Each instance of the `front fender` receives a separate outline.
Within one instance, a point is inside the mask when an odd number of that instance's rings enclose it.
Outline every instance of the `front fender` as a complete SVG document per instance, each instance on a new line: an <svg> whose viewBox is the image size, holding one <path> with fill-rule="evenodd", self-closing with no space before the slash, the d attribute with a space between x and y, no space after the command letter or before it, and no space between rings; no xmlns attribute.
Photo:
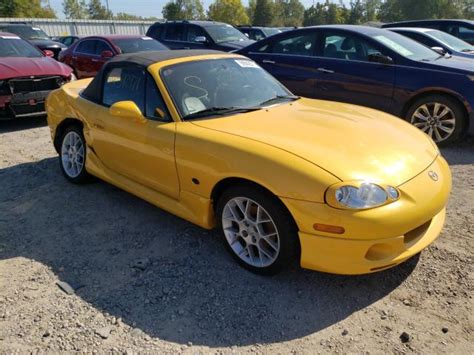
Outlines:
<svg viewBox="0 0 474 355"><path fill-rule="evenodd" d="M196 194L205 198L210 198L213 189L219 181L229 177L246 179L263 186L277 196L300 200L323 203L325 190L332 184L340 182L338 178L314 164L281 149L249 139L200 127L189 122L180 122L177 126L176 149L176 160L181 189Z"/></svg>

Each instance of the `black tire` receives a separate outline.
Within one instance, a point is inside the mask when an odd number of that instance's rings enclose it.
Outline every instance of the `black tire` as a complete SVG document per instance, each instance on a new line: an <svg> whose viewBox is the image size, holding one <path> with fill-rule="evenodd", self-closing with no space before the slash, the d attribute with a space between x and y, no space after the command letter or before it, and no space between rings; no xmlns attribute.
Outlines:
<svg viewBox="0 0 474 355"><path fill-rule="evenodd" d="M59 151L59 162L61 170L66 179L71 182L77 184L82 184L87 183L92 181L92 177L87 171L85 166L87 157L86 150L86 142L83 133L82 128L78 125L69 125L63 132L60 140ZM82 163L82 167L77 175L71 175L67 170L64 165L63 157L64 141L66 137L71 132L75 133L81 141L84 151Z"/></svg>
<svg viewBox="0 0 474 355"><path fill-rule="evenodd" d="M424 105L428 105L428 107L432 107L432 104L439 103L446 106L452 111L455 121L454 131L447 137L441 140L437 139L434 132L432 138L439 146L445 146L458 141L467 133L468 123L468 116L461 103L453 98L445 95L433 94L434 95L425 96L415 101L408 110L405 116L405 120L413 124L412 117L418 109ZM444 132L440 133L444 135Z"/></svg>
<svg viewBox="0 0 474 355"><path fill-rule="evenodd" d="M232 256L241 266L254 273L262 275L273 275L290 266L295 265L299 262L300 247L296 224L288 211L282 203L276 196L257 186L250 184L242 184L230 188L224 191L217 201L216 208L216 215L218 227L225 247ZM272 219L277 230L280 248L275 260L269 266L254 266L249 264L236 254L228 242L224 231L223 222L223 213L226 205L231 199L241 197L249 199L259 204Z"/></svg>

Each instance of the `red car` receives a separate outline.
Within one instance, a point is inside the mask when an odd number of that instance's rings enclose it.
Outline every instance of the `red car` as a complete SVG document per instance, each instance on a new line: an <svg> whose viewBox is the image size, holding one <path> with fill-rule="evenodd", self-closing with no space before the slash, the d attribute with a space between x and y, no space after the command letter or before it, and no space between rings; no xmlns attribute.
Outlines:
<svg viewBox="0 0 474 355"><path fill-rule="evenodd" d="M82 78L93 77L107 60L116 55L124 53L131 53L143 51L152 51L169 50L166 46L155 40L150 37L137 35L108 35L104 36L92 36L83 38L77 41L66 50L60 53L59 57L59 61L69 65L73 68L77 78Z"/></svg>
<svg viewBox="0 0 474 355"><path fill-rule="evenodd" d="M28 42L13 34L0 32L0 120L5 119L11 119L17 117L41 115L45 114L44 102L49 92L60 87L63 84L73 79L72 69L66 65L58 62L52 58L53 52L46 50L43 52Z"/></svg>

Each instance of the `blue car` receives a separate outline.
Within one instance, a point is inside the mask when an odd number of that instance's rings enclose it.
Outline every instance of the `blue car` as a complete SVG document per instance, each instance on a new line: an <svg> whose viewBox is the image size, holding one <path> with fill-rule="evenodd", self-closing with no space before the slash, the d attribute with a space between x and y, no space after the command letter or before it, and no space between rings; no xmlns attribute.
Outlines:
<svg viewBox="0 0 474 355"><path fill-rule="evenodd" d="M440 144L446 144L459 140L468 130L469 122L474 120L474 61L443 56L427 47L399 34L383 29L362 26L340 25L330 25L303 28L275 35L242 49L237 52L254 60L278 79L295 94L314 98L344 102L366 106L391 113L405 119L431 136L434 141Z"/></svg>
<svg viewBox="0 0 474 355"><path fill-rule="evenodd" d="M454 19L431 19L429 20L423 20L405 21L386 24L382 25L381 28L400 27L417 27L437 29L446 32L467 42L474 45L474 21L470 20Z"/></svg>
<svg viewBox="0 0 474 355"><path fill-rule="evenodd" d="M427 28L405 27L388 28L388 30L398 33L412 39L437 51L439 50L441 54L447 54L459 57L474 59L474 46L460 39L445 32Z"/></svg>

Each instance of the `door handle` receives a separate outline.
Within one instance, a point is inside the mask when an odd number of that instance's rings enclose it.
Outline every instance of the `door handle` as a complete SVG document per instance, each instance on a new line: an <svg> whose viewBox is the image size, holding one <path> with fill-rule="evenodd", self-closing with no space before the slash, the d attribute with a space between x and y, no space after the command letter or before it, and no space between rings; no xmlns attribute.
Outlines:
<svg viewBox="0 0 474 355"><path fill-rule="evenodd" d="M334 74L335 72L335 71L323 68L317 68L317 71L323 73L330 74Z"/></svg>
<svg viewBox="0 0 474 355"><path fill-rule="evenodd" d="M93 58L90 60L93 62L97 62L100 60Z"/></svg>
<svg viewBox="0 0 474 355"><path fill-rule="evenodd" d="M276 62L271 60L267 60L266 59L262 60L262 63L271 64L276 64Z"/></svg>
<svg viewBox="0 0 474 355"><path fill-rule="evenodd" d="M73 56L72 58L73 60L77 60L77 56Z"/></svg>

